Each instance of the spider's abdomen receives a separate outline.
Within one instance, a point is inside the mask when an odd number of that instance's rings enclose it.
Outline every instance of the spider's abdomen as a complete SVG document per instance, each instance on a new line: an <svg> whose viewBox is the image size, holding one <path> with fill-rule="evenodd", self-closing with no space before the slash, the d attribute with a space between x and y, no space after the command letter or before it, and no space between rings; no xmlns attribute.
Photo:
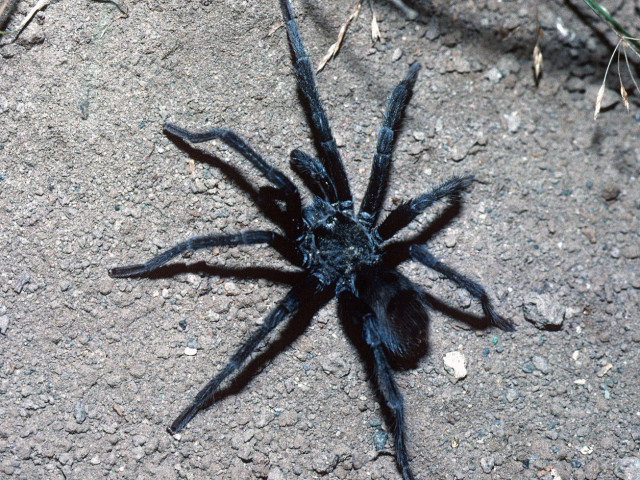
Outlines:
<svg viewBox="0 0 640 480"><path fill-rule="evenodd" d="M396 270L375 267L358 272L355 281L355 286L358 298L366 303L375 315L374 319L375 329L380 335L381 341L389 352L397 357L405 359L416 359L426 352L427 345L426 338L429 318L426 304L422 295L409 279Z"/></svg>
<svg viewBox="0 0 640 480"><path fill-rule="evenodd" d="M303 238L300 247L304 255L307 268L322 274L326 281L333 282L350 275L361 266L375 264L379 259L377 243L367 229L348 213L340 212L327 202L318 199L304 211L304 216L307 232Z"/></svg>

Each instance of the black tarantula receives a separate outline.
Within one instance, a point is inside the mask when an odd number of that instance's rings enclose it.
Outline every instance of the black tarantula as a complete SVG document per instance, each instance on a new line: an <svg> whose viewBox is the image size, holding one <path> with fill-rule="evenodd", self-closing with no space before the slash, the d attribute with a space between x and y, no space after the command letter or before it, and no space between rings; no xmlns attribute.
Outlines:
<svg viewBox="0 0 640 480"><path fill-rule="evenodd" d="M291 151L291 166L314 195L311 205L303 205L299 191L289 178L265 160L238 135L231 130L215 129L202 133L194 133L168 123L164 128L167 133L188 142L197 143L218 138L247 160L273 185L259 190L260 203L266 203L279 212L279 223L284 233L269 231L249 231L228 235L208 235L191 238L173 247L146 263L112 268L109 272L112 277L134 277L148 274L184 252L221 246L268 244L306 273L304 280L292 288L265 319L263 325L235 352L226 365L199 393L167 430L173 434L181 431L196 414L214 403L214 396L223 381L241 367L274 328L300 310L304 301L324 293L338 298L339 309L361 333L364 347L371 357L375 384L390 416L395 440L397 463L404 480L413 479L404 442L403 398L394 380L391 363L417 357L423 352L428 320L428 300L414 284L394 268L399 262L390 259L391 246L386 242L434 203L441 200L459 203L461 195L473 182L473 177L453 177L432 191L413 198L390 212L382 222L378 221L386 191L396 133L417 77L419 65L413 63L404 79L392 91L378 138L369 184L359 210L356 215L345 170L317 91L312 65L305 53L289 0L280 0L299 88L308 110L312 131L317 138L319 159L298 150ZM405 259L410 258L440 273L468 292L481 303L484 314L483 321L507 331L513 330L513 324L497 315L483 288L439 261L422 245L406 242Z"/></svg>

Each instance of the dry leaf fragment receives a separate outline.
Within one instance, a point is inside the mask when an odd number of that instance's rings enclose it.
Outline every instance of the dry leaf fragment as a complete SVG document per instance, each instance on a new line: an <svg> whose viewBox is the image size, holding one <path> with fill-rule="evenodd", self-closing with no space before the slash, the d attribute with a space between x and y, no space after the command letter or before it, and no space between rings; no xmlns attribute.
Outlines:
<svg viewBox="0 0 640 480"><path fill-rule="evenodd" d="M534 69L536 80L538 80L542 71L543 60L543 56L538 44L536 43L533 53L534 67Z"/></svg>
<svg viewBox="0 0 640 480"><path fill-rule="evenodd" d="M543 37L543 31L539 20L538 9L536 4L536 22L537 28L536 37L536 41L533 52L534 70L536 83L540 78L542 72L543 60L543 56L539 45Z"/></svg>
<svg viewBox="0 0 640 480"><path fill-rule="evenodd" d="M338 53L344 38L346 32L350 23L358 17L361 7L363 0L358 0L358 1L351 14L342 26L339 32L337 41L330 47L325 55L320 62L315 72L318 73L324 68L328 61L334 58Z"/></svg>
<svg viewBox="0 0 640 480"><path fill-rule="evenodd" d="M597 120L601 107L601 104L604 96L605 88L605 84L604 81L600 88L597 95L594 114L594 121Z"/></svg>
<svg viewBox="0 0 640 480"><path fill-rule="evenodd" d="M610 363L608 363L602 367L596 374L598 377L602 377L608 373L608 371L614 366Z"/></svg>
<svg viewBox="0 0 640 480"><path fill-rule="evenodd" d="M371 25L371 34L372 40L374 43L381 40L381 35L376 17L375 12L371 12L373 13Z"/></svg>
<svg viewBox="0 0 640 480"><path fill-rule="evenodd" d="M273 27L271 29L268 33L267 36L268 37L272 36L276 31L285 26L284 23L279 23L281 24L276 25Z"/></svg>
<svg viewBox="0 0 640 480"><path fill-rule="evenodd" d="M622 83L620 83L620 91L623 102L625 107L628 113L630 110L630 106L628 100L628 94Z"/></svg>
<svg viewBox="0 0 640 480"><path fill-rule="evenodd" d="M125 417L125 414L121 408L117 403L114 403L113 406L114 411L121 417Z"/></svg>

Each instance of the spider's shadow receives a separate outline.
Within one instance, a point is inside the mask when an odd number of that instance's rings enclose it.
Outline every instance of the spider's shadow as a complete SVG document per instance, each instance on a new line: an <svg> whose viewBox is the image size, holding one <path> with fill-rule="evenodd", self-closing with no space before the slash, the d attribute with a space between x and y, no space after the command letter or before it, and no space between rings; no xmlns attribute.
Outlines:
<svg viewBox="0 0 640 480"><path fill-rule="evenodd" d="M411 245L424 244L436 236L441 231L447 228L452 222L461 213L463 206L463 201L458 201L449 205L431 222L416 235L404 240L394 242L386 246L385 265L390 268L395 268L400 264L406 261L410 260L409 248ZM426 304L433 310L437 311L452 319L466 324L475 329L481 330L485 330L493 326L489 320L483 316L474 315L452 307L438 298L424 291L422 293Z"/></svg>
<svg viewBox="0 0 640 480"><path fill-rule="evenodd" d="M170 140L175 144L177 148L185 153L196 162L206 164L218 170L225 175L242 191L247 194L260 211L268 219L277 225L282 227L285 220L283 211L274 201L268 198L246 178L244 174L237 168L224 161L218 157L203 149L194 147L179 137L167 132L166 133Z"/></svg>
<svg viewBox="0 0 640 480"><path fill-rule="evenodd" d="M246 280L264 279L275 283L293 286L301 281L305 273L294 271L282 271L278 269L269 267L231 267L216 265L211 265L204 261L192 263L176 263L160 267L153 271L143 275L144 278L159 279L172 278L179 274L190 273L208 276L215 276L225 278L236 278Z"/></svg>
<svg viewBox="0 0 640 480"><path fill-rule="evenodd" d="M232 379L228 385L216 392L215 399L216 403L230 396L234 396L240 393L265 366L283 352L287 350L308 328L313 318L324 305L334 296L328 292L324 294L312 299L295 314L288 321L277 337L265 346L263 351L254 356L238 374Z"/></svg>

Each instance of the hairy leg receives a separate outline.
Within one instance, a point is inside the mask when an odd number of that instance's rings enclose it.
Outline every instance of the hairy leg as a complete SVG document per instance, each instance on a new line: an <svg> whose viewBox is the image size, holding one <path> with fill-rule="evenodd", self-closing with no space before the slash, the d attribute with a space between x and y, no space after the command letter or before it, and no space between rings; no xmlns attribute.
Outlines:
<svg viewBox="0 0 640 480"><path fill-rule="evenodd" d="M246 159L269 181L282 192L295 232L296 236L302 232L301 210L301 200L299 192L294 183L281 171L270 164L236 133L230 130L216 129L198 133L192 132L167 122L164 127L165 132L192 143L200 143L215 139L219 139Z"/></svg>
<svg viewBox="0 0 640 480"><path fill-rule="evenodd" d="M408 225L420 214L436 202L445 199L454 202L460 201L461 195L473 182L473 176L466 176L464 177L454 177L442 184L432 191L415 198L399 206L390 213L378 227L377 231L382 240L386 240L390 238L400 230Z"/></svg>
<svg viewBox="0 0 640 480"><path fill-rule="evenodd" d="M414 480L409 464L409 460L404 441L404 418L403 399L393 377L393 372L385 352L383 334L377 326L379 322L371 308L349 290L345 290L339 295L339 308L352 319L355 325L360 326L365 344L372 357L375 383L381 398L389 410L391 418L396 450L396 459L398 467L402 474L404 480Z"/></svg>
<svg viewBox="0 0 640 480"><path fill-rule="evenodd" d="M415 62L410 68L406 77L395 87L390 96L383 124L378 134L377 151L373 159L373 163L368 186L359 211L358 216L371 226L375 224L386 193L392 154L395 143L395 133L399 126L405 108L411 96L420 66Z"/></svg>
<svg viewBox="0 0 640 480"><path fill-rule="evenodd" d="M176 245L145 263L122 266L109 269L109 276L120 278L138 276L154 271L174 258L188 251L192 251L221 246L253 245L258 244L268 244L274 246L282 246L284 242L289 243L286 239L277 233L268 231L248 231L239 234L223 235L210 235L194 237L187 240Z"/></svg>
<svg viewBox="0 0 640 480"><path fill-rule="evenodd" d="M393 418L393 431L396 447L396 460L404 480L413 480L414 478L409 466L409 462L404 441L404 417L403 398L393 378L393 373L386 356L378 333L374 327L374 323L373 319L367 316L363 322L363 329L364 339L371 350L373 357L376 383L381 396L389 410Z"/></svg>
<svg viewBox="0 0 640 480"><path fill-rule="evenodd" d="M292 169L300 176L310 190L316 195L333 204L337 202L338 198L335 186L328 175L325 168L318 160L302 151L298 150L291 151L291 157L290 161Z"/></svg>
<svg viewBox="0 0 640 480"><path fill-rule="evenodd" d="M311 277L307 277L307 281L292 289L276 307L266 317L263 324L234 354L226 365L196 396L192 403L184 410L180 414L168 429L169 433L174 434L180 432L199 411L207 408L214 403L214 395L221 383L243 365L248 358L264 340L270 332L286 318L297 313L303 300L319 292L319 284Z"/></svg>
<svg viewBox="0 0 640 480"><path fill-rule="evenodd" d="M466 290L475 298L480 302L485 316L494 325L506 331L514 331L515 328L512 322L499 316L496 312L486 292L483 287L460 274L456 271L437 260L425 247L413 244L410 248L410 255L416 261L442 274L462 288Z"/></svg>
<svg viewBox="0 0 640 480"><path fill-rule="evenodd" d="M311 112L312 131L318 136L320 151L320 159L337 190L338 198L344 208L353 208L352 198L343 164L325 112L319 97L316 86L315 77L312 65L305 52L300 36L297 25L294 20L291 6L288 0L279 0L288 35L290 46L294 56L293 65L300 89Z"/></svg>

